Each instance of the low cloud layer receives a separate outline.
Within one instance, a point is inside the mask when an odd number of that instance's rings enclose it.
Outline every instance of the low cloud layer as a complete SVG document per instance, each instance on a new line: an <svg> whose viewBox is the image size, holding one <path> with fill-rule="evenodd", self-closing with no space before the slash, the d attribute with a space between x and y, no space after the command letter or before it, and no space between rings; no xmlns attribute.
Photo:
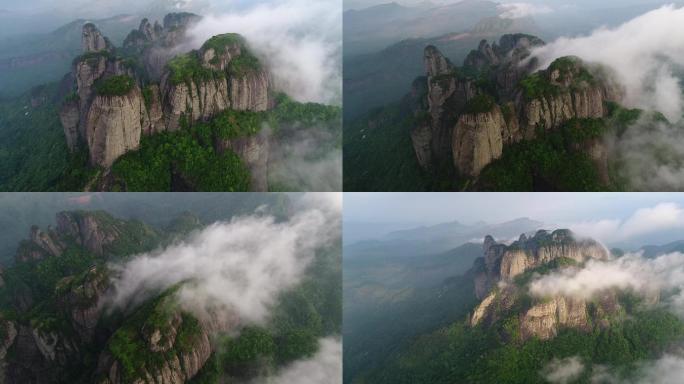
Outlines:
<svg viewBox="0 0 684 384"><path fill-rule="evenodd" d="M194 46L198 47L209 38L215 35L230 32L238 33L245 36L254 52L269 65L277 88L287 93L299 101L305 101L337 104L341 102L341 45L342 6L338 0L281 0L267 3L260 3L250 8L223 13L206 15L201 22L189 31Z"/></svg>
<svg viewBox="0 0 684 384"><path fill-rule="evenodd" d="M591 384L680 384L684 375L684 358L669 353L655 360L637 363L637 369L631 379L623 379L610 367L602 365L590 365L585 367L578 355L560 360L555 359L544 368L540 373L550 384L562 384L571 383L582 375L587 369L591 369L590 380Z"/></svg>
<svg viewBox="0 0 684 384"><path fill-rule="evenodd" d="M611 137L608 141L612 152L619 165L617 171L619 177L629 182L630 188L639 191L679 191L684 190L684 121L679 121L673 124L665 122L659 122L643 118L628 127L619 139Z"/></svg>
<svg viewBox="0 0 684 384"><path fill-rule="evenodd" d="M289 384L293 383L304 384L337 384L342 382L342 344L340 340L331 337L320 339L318 352L312 358L297 361L284 368L273 377L264 378L253 381L252 384Z"/></svg>
<svg viewBox="0 0 684 384"><path fill-rule="evenodd" d="M245 323L262 323L268 320L270 310L280 293L297 284L320 247L328 246L340 240L341 193L311 193L303 195L294 205L294 213L288 221L277 222L274 217L257 213L253 215L235 218L229 222L215 223L183 242L155 252L134 257L127 263L113 266L113 294L106 299L105 305L125 309L136 305L151 295L179 283L184 282L176 295L183 307L199 316L218 311L237 315Z"/></svg>
<svg viewBox="0 0 684 384"><path fill-rule="evenodd" d="M514 19L526 17L541 14L551 13L553 10L549 7L545 5L528 3L522 2L514 2L512 3L505 3L498 6L498 10L502 12L499 16L502 18L510 19Z"/></svg>
<svg viewBox="0 0 684 384"><path fill-rule="evenodd" d="M605 261L590 260L581 268L566 268L557 272L537 278L530 283L529 288L531 295L539 297L546 297L556 295L561 295L585 299L589 299L608 289L630 290L637 293L653 296L663 292L672 292L673 294L662 298L663 302L673 312L684 318L684 254L676 252L649 259L645 258L639 253L628 254L616 259Z"/></svg>
<svg viewBox="0 0 684 384"><path fill-rule="evenodd" d="M609 219L571 223L567 226L578 234L594 238L605 243L616 242L634 238L640 236L667 230L678 229L684 229L684 209L678 204L674 203L664 202L649 208L641 208L634 212L631 216L624 220L614 219Z"/></svg>
<svg viewBox="0 0 684 384"><path fill-rule="evenodd" d="M553 384L565 384L570 383L577 379L581 375L584 370L584 365L579 357L578 356L561 359L554 359L545 367L541 373L545 380Z"/></svg>
<svg viewBox="0 0 684 384"><path fill-rule="evenodd" d="M328 130L323 127L313 126L314 127L296 129L278 145L274 147L269 155L269 180L277 186L282 186L289 191L293 188L303 190L326 191L337 191L342 190L342 150L335 147L336 137Z"/></svg>
<svg viewBox="0 0 684 384"><path fill-rule="evenodd" d="M574 38L561 38L543 47L536 49L532 54L540 59L542 67L547 67L555 58L571 55L578 56L586 61L601 64L613 70L617 81L624 88L625 94L624 104L628 106L660 111L671 121L677 121L681 118L683 105L682 94L677 73L684 65L684 22L684 8L678 8L673 5L667 5L637 17L615 28L601 28L586 36Z"/></svg>

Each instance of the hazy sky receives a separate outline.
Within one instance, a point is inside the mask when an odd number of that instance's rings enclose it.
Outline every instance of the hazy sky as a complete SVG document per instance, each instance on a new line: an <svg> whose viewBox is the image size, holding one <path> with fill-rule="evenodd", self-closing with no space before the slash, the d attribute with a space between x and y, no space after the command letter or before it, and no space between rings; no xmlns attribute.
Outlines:
<svg viewBox="0 0 684 384"><path fill-rule="evenodd" d="M524 217L542 222L545 229L568 228L581 235L591 237L609 245L633 247L648 244L661 244L684 239L684 194L678 193L344 193L344 214L345 230L367 232L374 230L378 233L369 233L369 239L393 230L412 228L417 226L457 221L468 225L483 221L490 224L496 224ZM381 223L372 226L368 223Z"/></svg>
<svg viewBox="0 0 684 384"><path fill-rule="evenodd" d="M554 0L502 0L493 2L504 3L526 4L547 6L553 9L582 8L609 8L615 6L644 5L645 4L669 4L677 1L649 0L576 0L572 1ZM425 0L343 0L345 10L348 9L358 9L370 6L387 3L394 2L404 5L409 6L425 3ZM430 2L434 4L454 4L462 0L431 0Z"/></svg>
<svg viewBox="0 0 684 384"><path fill-rule="evenodd" d="M636 209L654 206L659 203L672 202L684 205L684 194L672 193L344 193L344 221L380 222L417 222L434 223L447 222L456 220L465 223L474 223L480 221L495 223L525 217L549 223L564 222L573 222L608 219L625 219L634 213Z"/></svg>

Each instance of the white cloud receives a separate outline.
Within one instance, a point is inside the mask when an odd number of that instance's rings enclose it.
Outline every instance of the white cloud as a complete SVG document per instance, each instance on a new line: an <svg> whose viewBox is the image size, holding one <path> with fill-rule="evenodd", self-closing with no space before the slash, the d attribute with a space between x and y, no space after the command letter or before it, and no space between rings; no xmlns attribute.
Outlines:
<svg viewBox="0 0 684 384"><path fill-rule="evenodd" d="M310 128L298 129L287 139L281 141L279 145L271 149L269 156L269 180L277 185L292 186L302 190L329 191L338 191L342 189L342 151L338 147L321 154L321 148L329 148L335 145L336 138L325 127L315 126Z"/></svg>
<svg viewBox="0 0 684 384"><path fill-rule="evenodd" d="M538 14L542 14L551 13L553 9L545 5L527 3L525 2L514 2L512 3L506 3L502 4L497 7L500 12L503 12L500 15L501 18L514 19L521 18Z"/></svg>
<svg viewBox="0 0 684 384"><path fill-rule="evenodd" d="M555 384L565 384L570 383L577 379L581 375L584 370L584 365L579 357L575 356L562 359L554 359L542 370L541 374L547 382Z"/></svg>
<svg viewBox="0 0 684 384"><path fill-rule="evenodd" d="M342 343L337 339L329 337L320 340L318 352L312 358L297 361L284 368L273 377L263 378L255 380L252 384L289 384L293 383L302 384L337 384L342 382Z"/></svg>
<svg viewBox="0 0 684 384"><path fill-rule="evenodd" d="M561 38L547 45L534 50L532 54L540 59L542 67L547 67L555 58L571 55L578 56L586 61L601 64L613 70L617 81L624 88L625 96L622 103L628 106L660 111L672 121L678 121L682 115L682 93L676 71L684 65L684 52L681 48L684 44L684 8L677 8L673 5L667 5L639 16L615 28L601 28L586 36L574 38Z"/></svg>
<svg viewBox="0 0 684 384"><path fill-rule="evenodd" d="M278 222L272 217L259 214L235 218L229 222L215 223L183 242L158 251L133 257L128 263L112 266L114 292L103 300L106 305L126 309L139 303L151 295L184 281L177 295L182 306L201 317L209 313L219 312L237 315L243 322L262 323L268 319L270 309L281 292L296 285L319 248L340 240L341 193L311 194L304 195L295 205L295 212L289 220Z"/></svg>
<svg viewBox="0 0 684 384"><path fill-rule="evenodd" d="M545 297L559 295L588 299L607 289L615 289L630 290L653 297L661 292L675 292L663 299L665 304L675 313L684 317L684 254L676 252L650 259L645 258L639 253L627 254L619 258L606 261L590 260L581 268L567 268L538 278L530 282L529 289L531 294L538 297Z"/></svg>
<svg viewBox="0 0 684 384"><path fill-rule="evenodd" d="M684 375L684 358L670 354L666 354L658 359L650 361L644 361L637 363L638 368L631 379L621 379L610 366L596 365L592 366L591 384L680 384Z"/></svg>
<svg viewBox="0 0 684 384"><path fill-rule="evenodd" d="M236 10L226 13L205 15L202 21L188 32L197 48L211 36L229 32L239 33L244 36L257 55L268 64L277 87L300 101L307 101L339 104L341 99L341 71L342 7L340 2L335 0L283 0L258 4L245 10Z"/></svg>
<svg viewBox="0 0 684 384"><path fill-rule="evenodd" d="M603 242L613 242L625 240L648 234L666 230L684 228L684 210L679 204L668 202L664 202L650 208L645 208L639 209L631 216L623 221L615 219L609 219L590 221L577 222L566 225L576 233L583 236L591 237Z"/></svg>

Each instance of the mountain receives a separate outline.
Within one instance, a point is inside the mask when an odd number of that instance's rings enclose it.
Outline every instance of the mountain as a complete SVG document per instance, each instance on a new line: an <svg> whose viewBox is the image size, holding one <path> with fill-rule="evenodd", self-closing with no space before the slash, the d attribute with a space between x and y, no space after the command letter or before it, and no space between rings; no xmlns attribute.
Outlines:
<svg viewBox="0 0 684 384"><path fill-rule="evenodd" d="M471 269L459 276L433 283L432 293L462 291L462 296L444 295L444 300L434 299L430 307L412 312L410 306L382 307L367 316L360 312L351 329L344 330L351 335L345 344L345 383L449 383L458 382L481 383L499 382L514 383L548 383L545 371L551 363L573 357L590 365L573 375L572 382L588 383L607 367L621 371L620 378L627 380L637 374L638 362L665 352L684 337L684 322L659 305L667 293L652 289L639 290L607 288L589 297L567 293L540 292L532 288L534 282L551 274L567 276L587 265L604 262L615 257L593 239L580 239L568 230L560 229L553 231L540 230L530 236L523 234L513 243L498 243L491 235L487 237ZM364 327L392 323L391 330L380 330L380 345L372 345L362 335L370 330ZM453 309L449 314L426 321L425 310L440 313L445 305Z"/></svg>
<svg viewBox="0 0 684 384"><path fill-rule="evenodd" d="M380 107L399 100L410 86L413 79L424 73L424 64L422 58L424 48L429 45L437 46L443 54L456 62L463 61L472 48L483 39L495 39L505 34L525 32L536 33L540 31L531 17L512 19L493 16L479 19L476 23L458 24L459 28L455 30L453 28L437 34L414 36L382 46L371 52L354 55L345 52L344 94L345 98L345 118L351 121L358 118L374 108Z"/></svg>
<svg viewBox="0 0 684 384"><path fill-rule="evenodd" d="M188 13L173 13L165 16L162 24L144 19L123 41L123 46L118 47L91 22L82 26L82 54L73 60L70 71L59 83L36 88L27 95L0 104L6 112L0 122L0 135L7 135L1 155L6 158L6 169L0 170L0 189L21 190L205 191L257 191L337 188L328 181L295 173L303 166L331 160L331 154L337 153L341 144L341 108L313 103L299 103L276 90L267 64L253 54L248 42L240 35L229 33L214 36L196 50L181 54L188 41L185 35L187 29L201 20L200 16ZM61 143L55 141L55 127L61 124L63 132ZM38 144L45 151L33 151ZM30 97L31 111L25 100Z"/></svg>
<svg viewBox="0 0 684 384"><path fill-rule="evenodd" d="M191 281L185 281L158 292L145 292L142 286L136 293L141 299L124 309L118 308L106 300L116 292L115 279L121 272L116 265L137 260L141 253L164 248L188 239L190 234L209 226L192 213L183 214L161 226L153 227L141 221L117 219L106 212L77 210L56 213L56 225L43 229L33 226L28 238L19 244L14 265L0 271L0 379L5 383L165 383L217 382L226 379L236 382L250 382L258 377L268 377L290 362L310 356L316 351L318 337L340 332L341 288L339 265L341 254L340 248L320 250L306 271L300 283L282 293L273 304L273 316L262 324L249 326L238 314L208 308L201 316L181 305L176 293Z"/></svg>
<svg viewBox="0 0 684 384"><path fill-rule="evenodd" d="M640 117L652 122L667 122L661 114L623 109L619 104L623 97L619 87L609 80L606 69L590 65L575 57L560 57L544 69L537 70L538 63L530 55L533 49L545 43L539 38L524 34L503 35L498 43L490 44L485 39L467 55L462 67L457 67L434 46L427 46L423 54L426 76L415 79L410 93L396 105L374 112L345 129L345 161L351 165L344 179L349 181L350 190L375 190L385 185L390 190L405 185L411 190L578 190L582 191L628 188L619 171L619 155L610 152L603 139L606 134L619 140L626 127ZM401 180L389 180L388 176L380 176L378 160L386 156L392 160L384 163L405 170ZM406 148L408 134L412 148ZM378 148L384 141L386 149ZM618 171L611 175L610 168ZM398 135L405 136L387 140Z"/></svg>
<svg viewBox="0 0 684 384"><path fill-rule="evenodd" d="M661 255L677 252L684 253L684 240L680 240L676 241L662 245L648 245L641 247L640 251L642 251L644 257L650 258L654 258Z"/></svg>
<svg viewBox="0 0 684 384"><path fill-rule="evenodd" d="M496 16L500 13L495 2L476 0L469 0L443 5L426 2L412 6L403 6L393 2L374 6L359 10L346 10L343 15L344 43L345 56L353 56L373 52L381 48L408 38L423 38L453 32L453 26L457 25L466 30L483 18Z"/></svg>
<svg viewBox="0 0 684 384"><path fill-rule="evenodd" d="M386 235L374 240L361 241L355 244L349 244L346 248L349 258L361 257L366 259L377 251L380 256L391 253L391 257L419 257L426 255L439 254L469 242L481 242L485 235L490 234L505 238L511 238L522 232L528 232L535 231L541 227L543 223L527 218L520 218L506 222L495 224L478 223L473 225L467 225L457 222L458 221L391 232Z"/></svg>
<svg viewBox="0 0 684 384"><path fill-rule="evenodd" d="M82 27L88 20L78 19L47 33L37 33L9 36L0 40L0 97L15 97L35 86L59 80L69 68L73 59L78 56L81 51L81 43ZM115 44L120 44L131 29L136 27L138 21L137 17L130 15L119 15L90 21L96 23L106 35L110 37Z"/></svg>

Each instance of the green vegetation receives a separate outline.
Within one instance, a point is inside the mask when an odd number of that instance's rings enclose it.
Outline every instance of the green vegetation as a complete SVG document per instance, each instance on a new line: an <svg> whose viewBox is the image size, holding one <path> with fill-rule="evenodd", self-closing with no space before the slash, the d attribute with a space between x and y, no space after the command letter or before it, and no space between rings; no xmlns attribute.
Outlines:
<svg viewBox="0 0 684 384"><path fill-rule="evenodd" d="M111 57L111 53L105 50L101 51L93 52L87 52L77 57L73 60L73 64L79 63L81 62L85 62L89 65L96 65L100 58L107 58Z"/></svg>
<svg viewBox="0 0 684 384"><path fill-rule="evenodd" d="M563 83L567 77L571 77L572 81L569 85L570 90L580 89L589 85L594 85L596 81L593 75L586 69L578 58L572 57L562 57L557 59L551 64L547 70L531 74L521 80L519 84L522 89L527 100L532 100L544 97L555 96L559 95L563 89L559 86L551 83L547 77L554 71L558 71L559 76L555 81Z"/></svg>
<svg viewBox="0 0 684 384"><path fill-rule="evenodd" d="M70 93L65 97L64 101L67 102L75 102L80 100L80 98L78 94L75 91Z"/></svg>
<svg viewBox="0 0 684 384"><path fill-rule="evenodd" d="M125 154L114 163L111 169L111 175L121 188L130 191L165 191L189 189L207 191L245 191L249 189L249 172L236 154L228 150L223 153L217 153L213 145L213 135L209 126L204 123L174 132L164 132L149 136L143 136L139 150Z"/></svg>
<svg viewBox="0 0 684 384"><path fill-rule="evenodd" d="M177 85L183 83L207 81L212 79L225 77L225 73L203 67L195 51L189 53L177 56L168 62L167 65L170 71L170 75L169 78L173 84Z"/></svg>
<svg viewBox="0 0 684 384"><path fill-rule="evenodd" d="M95 82L95 88L98 95L111 96L122 96L128 94L132 90L135 85L134 79L127 75L117 75Z"/></svg>
<svg viewBox="0 0 684 384"><path fill-rule="evenodd" d="M236 154L228 149L220 151L216 147L221 141L258 134L264 126L269 126L272 133L281 141L294 131L307 127L330 130L334 135L340 136L341 108L313 103L299 103L282 94L277 96L275 108L269 111L259 112L227 110L220 113L208 122L190 125L185 115L180 118L181 129L174 132L163 132L148 136L142 135L140 149L121 156L112 166L108 176L101 169L91 167L88 162L88 154L85 148L68 155L68 163L54 188L62 190L81 190L87 183L100 184L105 176L112 190L143 191L193 190L212 191L249 191L249 171ZM151 98L151 92L147 86L142 92L147 104L146 92ZM294 190L297 186L287 186L287 190ZM289 127L287 131L281 132L283 126ZM319 150L329 151L327 147Z"/></svg>
<svg viewBox="0 0 684 384"><path fill-rule="evenodd" d="M209 39L202 45L201 50L205 51L213 48L217 55L223 55L226 51L226 47L229 46L238 45L244 47L245 43L244 39L241 35L234 33L228 33L214 36Z"/></svg>
<svg viewBox="0 0 684 384"><path fill-rule="evenodd" d="M57 84L50 84L45 91L49 102L34 108L31 104L28 95L8 101L0 101L0 191L50 191L61 187L57 185L61 178L61 175L70 168L70 158L64 137L63 129L59 120L58 107L50 101L56 97Z"/></svg>
<svg viewBox="0 0 684 384"><path fill-rule="evenodd" d="M232 59L229 64L228 68L228 72L233 75L238 76L243 76L251 72L260 70L260 64L258 59L253 55L245 48L239 56Z"/></svg>
<svg viewBox="0 0 684 384"><path fill-rule="evenodd" d="M448 164L436 168L433 174L426 174L419 165L411 141L411 131L419 121L424 121L427 116L421 115L416 117L410 116L410 108L402 102L375 110L351 124L345 123L343 154L344 172L343 179L345 191L400 191L458 190L460 186L452 181L455 170Z"/></svg>
<svg viewBox="0 0 684 384"><path fill-rule="evenodd" d="M147 86L142 89L142 94L143 96L146 109L149 111L153 98L153 92L151 86Z"/></svg>
<svg viewBox="0 0 684 384"><path fill-rule="evenodd" d="M201 331L198 321L191 314L179 310L173 295L179 287L175 286L167 290L160 295L148 301L141 306L130 316L124 322L109 339L108 348L114 357L121 363L123 377L126 382L130 382L143 375L145 371L155 371L168 361L179 354L191 350ZM150 337L144 333L157 330L161 333L160 346L170 342L171 347L167 350L154 352L149 347L146 340ZM180 324L177 329L177 333L173 342L166 339L173 324L174 316L180 316Z"/></svg>
<svg viewBox="0 0 684 384"><path fill-rule="evenodd" d="M502 157L488 165L481 173L477 186L481 189L500 191L557 190L568 191L599 191L611 187L601 184L596 167L588 155L578 150L583 145L585 140L601 136L606 130L606 125L602 120L588 119L573 119L555 131L539 130L535 139L512 144L504 148Z"/></svg>
<svg viewBox="0 0 684 384"><path fill-rule="evenodd" d="M216 133L218 139L225 140L240 137L250 136L258 133L266 122L266 114L247 111L226 110L213 118L209 124L211 130Z"/></svg>
<svg viewBox="0 0 684 384"><path fill-rule="evenodd" d="M463 114L476 114L489 112L493 109L496 104L494 99L492 96L483 93L476 96L469 100L464 107Z"/></svg>
<svg viewBox="0 0 684 384"><path fill-rule="evenodd" d="M200 383L212 382L207 378L219 377L223 375L237 379L248 379L266 365L275 368L303 358L312 356L318 348L318 339L326 335L341 333L342 322L342 306L341 299L342 293L340 249L332 249L319 253L307 272L307 278L295 288L281 295L280 299L274 311L274 316L266 326L252 326L244 328L237 337L226 335L218 340L218 349L212 361L206 365L195 382Z"/></svg>
<svg viewBox="0 0 684 384"><path fill-rule="evenodd" d="M560 87L552 84L545 78L543 73L535 72L521 80L519 84L522 88L525 96L529 101L547 96L557 96L560 92Z"/></svg>
<svg viewBox="0 0 684 384"><path fill-rule="evenodd" d="M557 337L545 341L531 339L521 344L511 341L508 331L516 326L514 318L507 318L501 321L499 326L489 329L482 327L472 328L462 323L457 323L418 338L408 347L396 352L377 368L361 375L366 381L380 384L387 383L399 384L406 383L452 383L457 382L480 383L545 383L544 378L539 373L552 359L578 356L584 361L599 365L608 365L626 374L637 367L636 363L642 359L651 358L664 351L666 347L684 336L684 323L675 316L661 309L636 312L631 316L606 328L597 327L589 332L572 329L561 329ZM577 382L589 384L592 367L587 370Z"/></svg>

